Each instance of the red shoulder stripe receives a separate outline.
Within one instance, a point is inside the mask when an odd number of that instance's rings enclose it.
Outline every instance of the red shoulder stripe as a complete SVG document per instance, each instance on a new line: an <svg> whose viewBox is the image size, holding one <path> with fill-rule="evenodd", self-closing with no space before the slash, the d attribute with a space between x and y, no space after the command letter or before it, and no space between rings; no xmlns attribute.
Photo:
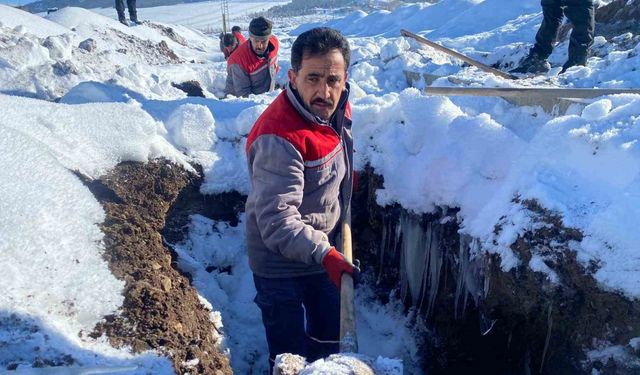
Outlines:
<svg viewBox="0 0 640 375"><path fill-rule="evenodd" d="M340 140L337 134L330 126L315 124L304 120L289 101L286 95L286 91L283 91L263 113L258 119L254 125L248 137L246 148L248 154L254 141L259 137L263 135L275 135L284 139L291 143L301 154L305 161L313 161L321 159L329 155L340 144Z"/></svg>

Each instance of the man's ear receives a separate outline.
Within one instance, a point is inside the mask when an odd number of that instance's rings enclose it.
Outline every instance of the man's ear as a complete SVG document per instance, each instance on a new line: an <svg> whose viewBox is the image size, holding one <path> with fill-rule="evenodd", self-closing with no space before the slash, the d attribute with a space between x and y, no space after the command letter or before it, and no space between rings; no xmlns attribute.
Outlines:
<svg viewBox="0 0 640 375"><path fill-rule="evenodd" d="M288 72L288 77L291 84L292 88L297 89L296 84L297 75L295 71L293 69L289 69Z"/></svg>

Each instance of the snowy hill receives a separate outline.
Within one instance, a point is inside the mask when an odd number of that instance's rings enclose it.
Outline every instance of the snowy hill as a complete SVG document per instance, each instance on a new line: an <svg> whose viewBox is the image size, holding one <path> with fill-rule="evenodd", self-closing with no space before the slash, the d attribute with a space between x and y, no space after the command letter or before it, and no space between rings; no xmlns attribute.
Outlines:
<svg viewBox="0 0 640 375"><path fill-rule="evenodd" d="M368 181L354 204L366 213L359 225L372 233L356 239L368 272L357 296L359 341L362 355L400 359L379 362L391 373L418 373L447 361L425 363L425 358L452 355L436 345L464 340L451 327L463 328L479 351L491 347L497 359L479 358L478 370L502 368L500 362L529 366L537 372L549 357L561 374L569 365L573 373L591 373L611 358L630 373L638 369L640 275L638 254L640 211L639 95L616 95L575 102L564 111L546 112L540 106L518 106L495 97L430 96L426 80L409 85L405 71L436 76L431 86L510 87L638 87L640 37L629 33L607 38L598 35L587 65L558 74L566 55L567 41L560 42L550 60L554 67L547 75L513 81L492 76L398 35L403 27L505 70L527 52L541 18L537 2L508 2L497 0L443 0L436 4L414 3L391 11L357 12L338 18L330 14L276 20L274 32L281 40L279 84L285 84L291 43L299 33L319 24L334 27L347 34L353 50L349 72L357 169ZM204 357L180 342L185 352L177 357L166 338L144 340L134 334L153 327L130 328L132 292L151 312L174 311L162 296L183 297L199 306L198 325L237 374L265 371L266 347L245 252L242 201L249 188L244 145L252 124L278 93L221 100L227 69L216 39L197 30L217 22L217 2L142 9L143 25L128 28L116 22L114 9L64 8L43 18L0 4L0 190L5 198L0 203L0 281L8 287L0 300L0 367L24 371L43 366L127 367L130 374L196 372ZM128 239L158 258L137 260L144 268L126 273L113 265L126 253L113 253ZM242 2L232 9L233 19L246 28L250 14L275 2ZM184 338L187 325L179 315L159 330ZM205 97L189 97L175 85L197 80ZM508 337L514 340L509 348L487 344ZM459 354L477 359L468 347L459 346ZM433 246L437 232L450 235ZM308 370L322 372L326 361ZM150 210L140 220L135 210Z"/></svg>
<svg viewBox="0 0 640 375"><path fill-rule="evenodd" d="M114 2L110 0L38 0L40 1L31 2L22 6L26 10L33 13L38 13L45 12L51 8L56 8L61 9L67 7L79 7L87 9L100 8L111 8L115 13ZM146 0L137 4L138 9L176 5L201 2L208 2L210 7L219 8L219 4L214 4L213 2L205 0ZM271 1L267 0L261 3L268 3Z"/></svg>

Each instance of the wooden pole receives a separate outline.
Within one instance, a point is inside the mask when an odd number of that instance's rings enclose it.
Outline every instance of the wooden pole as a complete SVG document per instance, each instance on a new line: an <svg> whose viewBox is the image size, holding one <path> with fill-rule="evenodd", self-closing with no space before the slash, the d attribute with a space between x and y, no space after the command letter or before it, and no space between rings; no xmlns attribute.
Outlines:
<svg viewBox="0 0 640 375"><path fill-rule="evenodd" d="M227 33L230 28L227 27L227 24L230 20L228 6L228 0L221 0L222 21L223 25L223 33Z"/></svg>
<svg viewBox="0 0 640 375"><path fill-rule="evenodd" d="M223 12L222 17L223 29L223 33L225 33L226 35L227 31L226 16Z"/></svg>
<svg viewBox="0 0 640 375"><path fill-rule="evenodd" d="M519 79L514 75L503 72L499 70L484 64L455 51L440 45L427 39L423 37L403 29L400 30L401 35L415 39L419 42L429 46L435 49L466 62L471 65L475 66L482 70L503 78L508 79Z"/></svg>
<svg viewBox="0 0 640 375"><path fill-rule="evenodd" d="M431 86L424 89L427 94L453 96L457 95L476 96L493 96L509 98L527 97L550 98L563 98L586 99L595 98L607 95L626 94L640 94L640 89L623 89L591 88L538 88L526 87L504 88L468 87L433 87Z"/></svg>
<svg viewBox="0 0 640 375"><path fill-rule="evenodd" d="M354 299L354 290L353 279L350 274L344 273L341 279L341 297L340 320L340 352L345 353L358 353L358 348L356 330ZM351 220L350 208L348 208L342 225L342 245L343 254L348 261L352 262L352 255Z"/></svg>

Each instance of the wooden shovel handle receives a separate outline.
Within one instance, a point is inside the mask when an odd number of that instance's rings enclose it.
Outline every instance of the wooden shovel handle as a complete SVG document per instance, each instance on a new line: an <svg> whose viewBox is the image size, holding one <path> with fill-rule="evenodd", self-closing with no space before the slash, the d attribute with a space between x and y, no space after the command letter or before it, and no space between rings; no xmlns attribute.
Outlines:
<svg viewBox="0 0 640 375"><path fill-rule="evenodd" d="M408 31L404 29L400 30L401 35L413 38L414 39L421 43L459 59L482 70L506 79L517 79L517 77L509 73L506 73L482 63L469 57L431 41L421 36Z"/></svg>
<svg viewBox="0 0 640 375"><path fill-rule="evenodd" d="M340 352L344 353L348 352L357 353L358 349L356 330L354 299L354 288L352 275L344 273L341 279L341 297L340 320ZM352 257L351 219L350 210L348 210L342 224L342 250L345 257L349 262L353 262Z"/></svg>

